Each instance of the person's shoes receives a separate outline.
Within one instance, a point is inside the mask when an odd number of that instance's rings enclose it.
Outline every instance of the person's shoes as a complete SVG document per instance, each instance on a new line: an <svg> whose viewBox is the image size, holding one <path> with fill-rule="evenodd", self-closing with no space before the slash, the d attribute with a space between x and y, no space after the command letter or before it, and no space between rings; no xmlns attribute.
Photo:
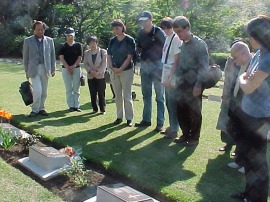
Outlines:
<svg viewBox="0 0 270 202"><path fill-rule="evenodd" d="M141 123L135 123L135 127L146 127L151 126L151 122L143 121L139 122Z"/></svg>
<svg viewBox="0 0 270 202"><path fill-rule="evenodd" d="M163 124L157 124L156 128L155 129L156 132L161 132L163 127Z"/></svg>
<svg viewBox="0 0 270 202"><path fill-rule="evenodd" d="M75 108L74 107L70 107L69 110L69 112L74 112L75 110Z"/></svg>
<svg viewBox="0 0 270 202"><path fill-rule="evenodd" d="M229 163L228 164L227 163L228 167L236 169L241 167L240 166L240 165L234 162Z"/></svg>
<svg viewBox="0 0 270 202"><path fill-rule="evenodd" d="M239 193L235 193L231 195L230 194L230 198L242 200L246 199L245 198L245 194L241 192Z"/></svg>
<svg viewBox="0 0 270 202"><path fill-rule="evenodd" d="M164 138L167 139L175 139L177 137L177 133L168 133L164 135Z"/></svg>
<svg viewBox="0 0 270 202"><path fill-rule="evenodd" d="M132 127L132 121L131 120L127 120L127 125L128 127Z"/></svg>
<svg viewBox="0 0 270 202"><path fill-rule="evenodd" d="M160 133L164 135L171 133L170 129L171 131L170 127L167 127L165 131L161 131Z"/></svg>
<svg viewBox="0 0 270 202"><path fill-rule="evenodd" d="M122 121L122 119L118 118L113 122L116 126L117 125L120 124Z"/></svg>
<svg viewBox="0 0 270 202"><path fill-rule="evenodd" d="M186 144L188 146L195 146L199 144L199 140L195 140L191 139L187 141Z"/></svg>
<svg viewBox="0 0 270 202"><path fill-rule="evenodd" d="M106 111L102 111L104 112L101 112L102 115L106 115Z"/></svg>
<svg viewBox="0 0 270 202"><path fill-rule="evenodd" d="M44 116L48 116L48 114L45 110L41 110L37 113L40 115Z"/></svg>
<svg viewBox="0 0 270 202"><path fill-rule="evenodd" d="M244 167L240 167L242 168L238 169L238 173L239 172L243 174L245 174L245 168Z"/></svg>
<svg viewBox="0 0 270 202"><path fill-rule="evenodd" d="M74 108L74 111L81 112L81 109L79 108Z"/></svg>
<svg viewBox="0 0 270 202"><path fill-rule="evenodd" d="M176 143L183 143L187 141L188 140L186 136L182 135L182 136L175 138L174 141Z"/></svg>
<svg viewBox="0 0 270 202"><path fill-rule="evenodd" d="M28 116L29 118L33 118L38 116L38 113L34 112L31 112Z"/></svg>

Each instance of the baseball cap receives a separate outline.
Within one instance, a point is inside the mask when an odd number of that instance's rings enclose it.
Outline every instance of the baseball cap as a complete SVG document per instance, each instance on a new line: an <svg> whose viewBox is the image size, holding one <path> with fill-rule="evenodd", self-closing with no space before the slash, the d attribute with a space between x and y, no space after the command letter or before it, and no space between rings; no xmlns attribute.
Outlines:
<svg viewBox="0 0 270 202"><path fill-rule="evenodd" d="M149 19L152 19L153 17L151 13L152 12L147 11L143 11L140 16L139 21L145 21Z"/></svg>
<svg viewBox="0 0 270 202"><path fill-rule="evenodd" d="M66 29L65 34L66 35L71 35L75 36L75 30L72 28L70 27Z"/></svg>

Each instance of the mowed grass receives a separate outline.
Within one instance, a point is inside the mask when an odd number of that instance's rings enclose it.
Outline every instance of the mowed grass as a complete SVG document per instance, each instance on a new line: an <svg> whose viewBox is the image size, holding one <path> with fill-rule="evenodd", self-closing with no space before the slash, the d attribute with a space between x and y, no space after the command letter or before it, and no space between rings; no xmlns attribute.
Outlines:
<svg viewBox="0 0 270 202"><path fill-rule="evenodd" d="M45 202L55 202L62 201L62 199L52 193L30 178L26 176L18 170L12 167L0 158L0 185L1 183L0 200L1 202L22 201L37 202L41 201Z"/></svg>
<svg viewBox="0 0 270 202"><path fill-rule="evenodd" d="M231 201L230 194L244 190L244 176L233 169L228 168L226 164L234 160L229 155L219 152L218 148L224 144L220 141L220 131L215 129L221 103L203 100L203 122L201 133L200 144L196 147L186 147L174 143L170 140L164 139L162 135L154 131L156 124L156 110L155 97L153 92L153 103L152 126L147 128L126 127L125 122L117 126L112 124L116 117L115 106L109 86L106 91L107 105L107 115L91 114L92 110L89 100L88 86L81 87L81 104L82 112L68 112L65 97L65 90L60 70L56 72L56 76L49 81L49 91L45 109L50 113L50 117L39 117L31 120L27 116L30 111L30 107L25 107L18 91L20 83L25 80L25 75L21 65L0 63L0 107L14 114L14 122L37 132L60 145L78 146L82 148L84 156L90 161L103 166L106 169L130 179L142 188L163 194L173 201L187 202L194 201ZM133 122L140 122L143 104L140 87L140 77L136 74L133 89L137 95L134 105L135 117ZM222 90L217 87L204 91L204 95L221 95ZM166 127L168 124L168 117L166 112Z"/></svg>

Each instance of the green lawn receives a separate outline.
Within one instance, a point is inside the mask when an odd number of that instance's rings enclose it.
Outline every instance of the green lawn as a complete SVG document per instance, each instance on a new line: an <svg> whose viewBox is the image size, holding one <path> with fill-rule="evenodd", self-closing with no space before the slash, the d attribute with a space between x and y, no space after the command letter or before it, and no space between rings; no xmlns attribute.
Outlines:
<svg viewBox="0 0 270 202"><path fill-rule="evenodd" d="M103 166L107 169L131 179L141 187L150 190L161 193L169 198L173 201L203 201L207 202L212 201L230 201L229 194L244 190L244 176L234 170L227 167L227 163L233 160L228 154L219 153L218 148L223 145L220 140L219 132L215 128L220 106L220 103L203 100L203 122L200 143L197 147L185 147L163 138L160 134L153 131L156 123L156 113L155 102L153 105L153 111L152 126L146 129L131 127L126 127L124 123L118 126L112 124L116 117L115 112L115 105L111 98L112 97L109 86L107 84L107 115L101 115L99 114L91 115L92 110L89 101L89 94L87 86L81 88L81 104L82 112L68 112L65 100L65 92L61 72L57 72L56 76L50 79L49 86L49 92L47 100L47 110L51 115L47 118L40 117L33 119L26 118L30 111L30 107L25 107L18 91L19 84L26 79L21 65L0 63L0 108L7 110L14 114L14 122L19 123L24 127L37 131L49 139L64 146L68 145L82 147L84 156L89 160ZM134 85L133 88L136 91L138 100L134 101L135 117L134 122L139 122L141 118L143 103L139 85ZM222 91L217 87L210 90L205 91L205 95L211 94L220 95ZM141 79L136 75L134 84L139 84Z"/></svg>
<svg viewBox="0 0 270 202"><path fill-rule="evenodd" d="M0 200L1 202L22 201L26 202L27 201L34 201L36 202L41 201L45 202L46 201L55 202L62 201L62 199L52 193L30 178L25 175L18 170L12 167L0 158L0 185L1 183Z"/></svg>

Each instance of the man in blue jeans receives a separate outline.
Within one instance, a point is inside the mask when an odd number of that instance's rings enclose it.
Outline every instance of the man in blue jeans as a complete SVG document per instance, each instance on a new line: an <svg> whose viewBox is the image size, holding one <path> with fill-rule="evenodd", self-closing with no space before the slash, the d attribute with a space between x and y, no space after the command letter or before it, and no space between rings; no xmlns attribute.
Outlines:
<svg viewBox="0 0 270 202"><path fill-rule="evenodd" d="M152 14L148 11L144 11L140 16L139 20L142 28L138 33L137 39L138 45L138 52L141 56L141 68L140 72L141 76L141 86L144 104L142 121L140 123L136 123L135 126L140 127L144 127L151 126L152 106L152 86L154 83L155 94L156 92L157 112L157 125L155 130L159 133L162 129L164 121L164 109L165 111L164 102L164 88L161 83L162 67L161 59L162 55L162 51L165 40L165 35L163 31L158 27L152 24Z"/></svg>

